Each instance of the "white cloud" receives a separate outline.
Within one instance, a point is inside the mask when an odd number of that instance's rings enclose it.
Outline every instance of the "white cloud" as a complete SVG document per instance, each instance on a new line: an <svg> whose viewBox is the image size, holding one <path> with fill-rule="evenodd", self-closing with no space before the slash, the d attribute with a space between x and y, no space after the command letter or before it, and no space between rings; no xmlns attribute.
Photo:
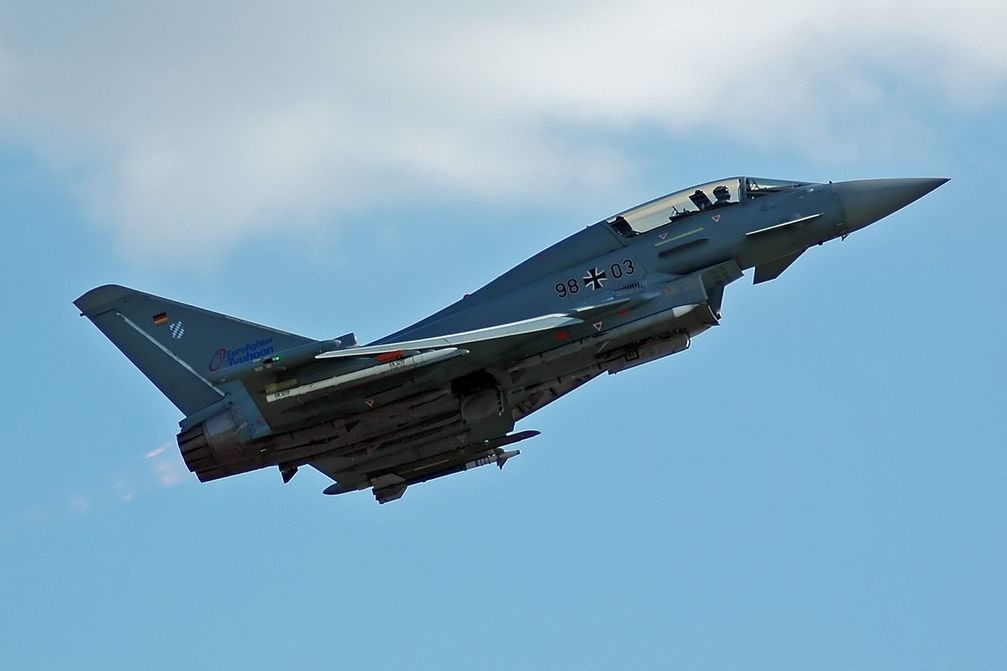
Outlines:
<svg viewBox="0 0 1007 671"><path fill-rule="evenodd" d="M161 487L172 487L182 483L184 479L184 474L177 462L177 453L173 451L166 456L162 457L168 450L175 447L175 441L171 440L143 454L144 459L152 462L150 466L156 480Z"/></svg>
<svg viewBox="0 0 1007 671"><path fill-rule="evenodd" d="M570 188L603 187L617 181L631 163L600 137L643 127L659 133L725 133L739 142L848 157L899 146L920 122L915 106L974 108L1002 102L1007 78L1007 47L997 33L1007 22L1007 5L969 0L942 6L873 2L750 3L731 0L711 6L608 2L510 5L496 10L439 2L378 9L357 4L303 3L292 9L285 3L138 6L114 3L54 9L37 5L8 15L0 30L0 131L7 139L27 144L72 178L81 195L127 251L151 255L186 249L225 250L236 239L310 225L391 198L404 203L427 194L474 198L540 198ZM893 80L914 91L911 102L885 86Z"/></svg>
<svg viewBox="0 0 1007 671"><path fill-rule="evenodd" d="M65 514L97 514L109 508L110 504L129 505L159 489L175 487L192 481L180 461L180 456L174 451L166 455L166 451L176 446L173 439L141 455L143 460L131 460L118 466L114 473L98 474L93 473L76 485L57 494L43 492L44 497L38 501L22 503L18 516L18 523L27 526L38 526Z"/></svg>
<svg viewBox="0 0 1007 671"><path fill-rule="evenodd" d="M119 480L113 483L112 488L120 503L126 504L132 502L136 496L135 488L130 484L123 480Z"/></svg>
<svg viewBox="0 0 1007 671"><path fill-rule="evenodd" d="M68 506L71 511L78 513L85 513L91 509L91 501L88 497L74 493L69 499Z"/></svg>
<svg viewBox="0 0 1007 671"><path fill-rule="evenodd" d="M175 462L163 460L154 463L154 469L158 482L163 487L172 487L183 483L183 476L181 470Z"/></svg>
<svg viewBox="0 0 1007 671"><path fill-rule="evenodd" d="M166 451L174 443L166 443L144 454L144 459L152 459L157 457Z"/></svg>

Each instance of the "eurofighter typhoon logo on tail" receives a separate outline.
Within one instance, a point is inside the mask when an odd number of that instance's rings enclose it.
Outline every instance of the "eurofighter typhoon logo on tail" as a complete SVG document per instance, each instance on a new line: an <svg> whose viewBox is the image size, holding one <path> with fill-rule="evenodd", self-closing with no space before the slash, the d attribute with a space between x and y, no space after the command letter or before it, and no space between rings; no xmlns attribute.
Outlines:
<svg viewBox="0 0 1007 671"><path fill-rule="evenodd" d="M268 357L274 353L273 337L254 340L232 349L222 347L216 350L209 364L209 370L214 373L223 367L231 367Z"/></svg>
<svg viewBox="0 0 1007 671"><path fill-rule="evenodd" d="M724 289L751 268L755 284L776 279L809 248L851 234L917 200L948 180L939 178L861 180L826 184L735 176L691 187L634 207L575 233L508 271L479 290L423 320L363 347L352 334L325 340L311 339L116 285L97 287L74 303L184 414L177 439L183 460L202 482L275 465L287 483L302 466L312 466L335 481L324 493L339 494L370 488L380 504L400 498L409 486L487 464L502 466L519 452L507 447L539 434L533 430L515 431L516 423L603 373L613 374L687 349L695 337L720 322Z"/></svg>

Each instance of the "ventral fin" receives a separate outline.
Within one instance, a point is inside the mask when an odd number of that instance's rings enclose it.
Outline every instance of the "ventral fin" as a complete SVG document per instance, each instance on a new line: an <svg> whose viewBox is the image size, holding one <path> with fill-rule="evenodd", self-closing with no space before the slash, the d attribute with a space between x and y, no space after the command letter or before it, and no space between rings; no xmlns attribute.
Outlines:
<svg viewBox="0 0 1007 671"><path fill-rule="evenodd" d="M775 279L787 269L805 250L756 266L753 284L758 284Z"/></svg>

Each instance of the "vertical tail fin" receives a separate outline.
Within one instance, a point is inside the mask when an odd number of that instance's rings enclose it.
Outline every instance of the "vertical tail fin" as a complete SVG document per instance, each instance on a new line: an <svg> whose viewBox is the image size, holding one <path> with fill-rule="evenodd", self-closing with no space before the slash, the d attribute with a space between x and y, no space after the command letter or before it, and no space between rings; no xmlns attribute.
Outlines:
<svg viewBox="0 0 1007 671"><path fill-rule="evenodd" d="M91 290L74 301L83 316L88 317L167 398L188 416L219 400L225 394L210 381L217 370L268 356L277 351L312 342L312 339L278 330L116 285L106 285Z"/></svg>

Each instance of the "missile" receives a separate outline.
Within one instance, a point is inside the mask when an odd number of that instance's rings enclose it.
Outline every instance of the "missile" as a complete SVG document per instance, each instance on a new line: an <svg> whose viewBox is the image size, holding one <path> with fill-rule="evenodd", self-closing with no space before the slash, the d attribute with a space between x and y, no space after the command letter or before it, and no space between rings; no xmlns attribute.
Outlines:
<svg viewBox="0 0 1007 671"><path fill-rule="evenodd" d="M389 375L426 366L468 354L468 350L450 347L413 354L355 371L327 378L314 382L272 392L266 394L266 400L270 403L296 396L312 393L326 389L356 385Z"/></svg>
<svg viewBox="0 0 1007 671"><path fill-rule="evenodd" d="M400 498L408 486L425 482L457 473L492 464L496 464L501 471L508 460L520 454L520 450L506 451L500 448L496 448L475 458L457 462L449 466L430 472L422 472L423 466L414 470L421 471L408 477L394 473L385 474L371 479L370 483L374 490L374 494L379 503L383 503ZM323 490L324 495L336 495L354 491L362 487L345 487L337 483ZM398 469L407 473L410 469Z"/></svg>
<svg viewBox="0 0 1007 671"><path fill-rule="evenodd" d="M520 454L520 450L505 451L500 445L509 445L538 435L539 431L523 431L511 435L477 444L474 450L466 450L459 456L452 460L446 459L444 454L438 455L396 468L395 472L382 474L369 479L379 504L399 498L409 485L417 484L449 475L492 464L496 464L501 471L508 461ZM323 490L323 494L336 495L364 488L368 486L344 486L336 483Z"/></svg>
<svg viewBox="0 0 1007 671"><path fill-rule="evenodd" d="M469 470L481 466L488 465L492 463L496 463L501 471L506 463L510 458L520 455L520 450L508 451L497 449L491 454L465 463L460 470Z"/></svg>
<svg viewBox="0 0 1007 671"><path fill-rule="evenodd" d="M414 464L396 469L397 474L405 484L416 484L448 475L492 464L496 464L501 471L508 460L520 454L520 450L506 451L498 446L487 451L477 452L473 455L467 455L460 458L456 461L445 466L440 455L429 460L414 463Z"/></svg>
<svg viewBox="0 0 1007 671"><path fill-rule="evenodd" d="M509 368L509 372L515 380L528 370L534 369L544 364L570 356L591 348L597 357L616 351L635 338L646 338L650 334L666 329L672 321L690 314L700 306L698 302L674 307L607 330L603 332L542 353L533 355L517 362Z"/></svg>

